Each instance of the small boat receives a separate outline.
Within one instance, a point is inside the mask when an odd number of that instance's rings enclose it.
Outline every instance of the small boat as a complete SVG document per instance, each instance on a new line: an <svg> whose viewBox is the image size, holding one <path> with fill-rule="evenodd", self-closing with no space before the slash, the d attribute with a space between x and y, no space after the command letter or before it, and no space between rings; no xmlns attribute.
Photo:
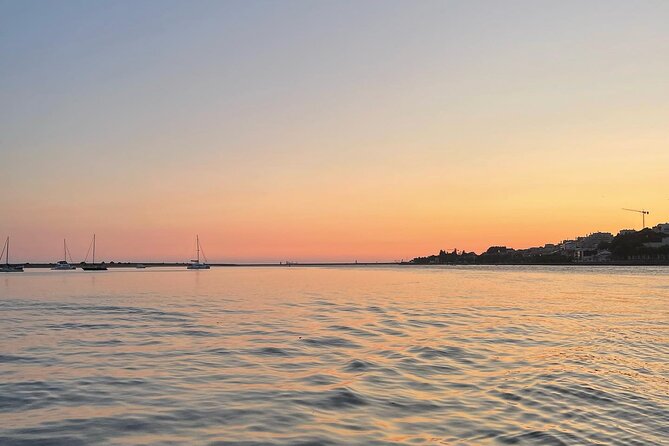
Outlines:
<svg viewBox="0 0 669 446"><path fill-rule="evenodd" d="M64 256L64 260L59 261L55 264L56 265L50 269L54 270L75 270L76 268L77 267L67 262L68 253L67 244L66 246L66 241L64 238L63 242ZM71 255L70 258L71 260Z"/></svg>
<svg viewBox="0 0 669 446"><path fill-rule="evenodd" d="M208 264L200 261L200 253L201 249L199 241L199 236L196 236L197 258L198 259L192 260L191 259L191 263L187 266L187 269L196 270L206 269L210 269L210 266ZM206 257L203 251L203 257L205 258L205 262L206 262Z"/></svg>
<svg viewBox="0 0 669 446"><path fill-rule="evenodd" d="M23 265L9 265L9 242L10 240L8 236L4 245L2 253L0 255L1 260L3 253L5 257L5 264L0 267L0 272L23 272Z"/></svg>
<svg viewBox="0 0 669 446"><path fill-rule="evenodd" d="M87 271L103 271L108 269L104 264L95 264L96 237L94 233L92 243L92 263L88 264L85 260L82 266L82 270ZM86 258L88 258L88 254ZM90 252L90 246L89 249Z"/></svg>
<svg viewBox="0 0 669 446"><path fill-rule="evenodd" d="M62 260L63 261L59 261L50 269L55 270L75 270L77 266L72 265L66 261Z"/></svg>
<svg viewBox="0 0 669 446"><path fill-rule="evenodd" d="M146 269L146 266L145 265L140 263L141 264L136 264L135 268L138 269Z"/></svg>

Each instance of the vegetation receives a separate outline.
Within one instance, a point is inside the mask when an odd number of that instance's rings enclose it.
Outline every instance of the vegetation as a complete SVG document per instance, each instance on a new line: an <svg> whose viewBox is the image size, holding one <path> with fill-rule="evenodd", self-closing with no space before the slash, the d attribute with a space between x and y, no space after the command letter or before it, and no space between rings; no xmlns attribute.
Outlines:
<svg viewBox="0 0 669 446"><path fill-rule="evenodd" d="M448 252L441 250L438 255L434 255L423 257L418 257L412 260L411 263L424 265L429 264L544 264L548 263L552 264L567 263L571 262L570 257L559 253L554 253L543 255L535 255L531 256L525 255L522 251L518 251L504 246L493 246L479 256L473 252L458 251Z"/></svg>
<svg viewBox="0 0 669 446"><path fill-rule="evenodd" d="M451 252L447 252L441 249L438 255L433 255L425 257L418 257L410 261L415 264L471 264L476 263L476 254L472 252L468 253L464 251L458 252L456 248Z"/></svg>
<svg viewBox="0 0 669 446"><path fill-rule="evenodd" d="M650 247L643 245L646 243L655 243L662 242L663 235L650 229L644 229L640 231L626 234L620 234L615 237L608 248L612 254L612 258L616 260L624 260L645 259L649 260L656 259L665 259L669 258L669 245L658 247Z"/></svg>
<svg viewBox="0 0 669 446"><path fill-rule="evenodd" d="M649 229L640 230L642 231L619 234L611 241L602 242L595 248L585 249L582 244L578 251L565 245L547 245L542 248L533 248L518 250L504 246L491 246L483 253L479 255L472 252L458 251L447 252L442 250L436 255L415 258L410 263L417 264L564 264L580 261L586 256L590 261L605 262L611 260L621 262L639 262L644 263L648 261L666 263L669 259L669 245L653 246L646 246L652 243L660 243L669 236Z"/></svg>

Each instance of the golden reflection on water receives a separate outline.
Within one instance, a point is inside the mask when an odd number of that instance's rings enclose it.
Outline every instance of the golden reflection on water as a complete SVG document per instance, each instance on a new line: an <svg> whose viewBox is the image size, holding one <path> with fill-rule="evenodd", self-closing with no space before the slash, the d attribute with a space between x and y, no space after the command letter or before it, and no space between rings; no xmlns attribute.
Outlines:
<svg viewBox="0 0 669 446"><path fill-rule="evenodd" d="M291 444L302 441L356 444L425 443L429 444L558 443L606 442L623 445L634 439L651 444L663 438L662 422L669 414L669 277L667 268L483 267L292 268L223 268L201 271L161 269L113 270L101 273L34 271L4 277L0 297L4 337L0 345L3 395L10 395L3 408L0 439L15 441L46 437L71 441L139 444L171 439L191 443L252 440L262 443Z"/></svg>

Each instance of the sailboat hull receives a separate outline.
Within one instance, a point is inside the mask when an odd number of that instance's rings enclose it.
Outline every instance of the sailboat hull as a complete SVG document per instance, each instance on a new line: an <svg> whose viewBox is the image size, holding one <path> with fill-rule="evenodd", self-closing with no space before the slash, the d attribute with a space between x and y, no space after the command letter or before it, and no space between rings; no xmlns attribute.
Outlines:
<svg viewBox="0 0 669 446"><path fill-rule="evenodd" d="M0 272L24 272L23 266L17 266L3 265L5 266L0 266Z"/></svg>
<svg viewBox="0 0 669 446"><path fill-rule="evenodd" d="M84 265L83 267L82 265L82 270L87 271L106 271L108 268L106 266L98 265Z"/></svg>
<svg viewBox="0 0 669 446"><path fill-rule="evenodd" d="M1 253L0 254L0 259L4 254L5 258L5 262L4 265L0 265L0 272L23 272L23 265L11 265L9 262L9 247L10 249L9 240L10 242L9 235L6 240Z"/></svg>

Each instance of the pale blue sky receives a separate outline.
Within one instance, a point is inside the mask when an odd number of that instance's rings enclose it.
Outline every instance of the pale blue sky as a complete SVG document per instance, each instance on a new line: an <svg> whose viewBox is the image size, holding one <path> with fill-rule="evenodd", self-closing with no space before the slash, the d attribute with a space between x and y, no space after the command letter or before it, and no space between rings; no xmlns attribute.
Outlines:
<svg viewBox="0 0 669 446"><path fill-rule="evenodd" d="M566 236L586 229L584 219L576 216L586 203L610 192L618 195L595 213L591 227L612 220L607 210L638 205L668 211L657 166L668 160L665 148L669 98L669 1L337 1L235 2L213 1L0 1L0 186L3 190L0 231L28 239L43 233L27 251L36 257L48 236L104 228L119 238L152 221L168 221L175 233L192 232L187 224L229 228L220 245L250 228L249 238L267 222L287 221L285 230L273 235L301 243L295 258L310 252L338 253L323 240L349 238L366 230L355 225L335 235L325 229L333 218L375 220L383 233L385 220L410 213L418 220L446 218L469 209L457 196L466 196L488 220L500 217L500 209L486 201L492 193L512 202L510 214L501 216L511 227L513 212L548 211L517 185L534 181L528 172L551 171L546 182L536 180L543 197L561 203L561 212L574 212L574 219L563 221ZM499 238L530 243L509 229L479 242L466 236L463 228L426 228L417 223L400 228L389 227L380 247L406 236L403 254L412 246L439 246L450 236L464 248L479 249ZM556 229L544 234L540 218L528 230L538 239L556 236ZM441 174L462 182L491 184L454 190ZM323 228L304 241L287 228ZM425 178L431 188L443 188L444 194L422 195L418 183ZM652 160L650 171L634 173L640 167L627 157ZM248 248L254 258L274 258L274 253ZM343 197L336 189L357 182L359 187ZM290 247L274 247L278 257L291 255ZM285 197L288 216L272 203ZM628 224L624 214L604 230ZM388 192L396 188L412 192L401 198ZM173 211L165 211L165 197L173 197ZM234 254L245 259L243 242ZM364 255L374 256L374 246L363 249ZM359 245L340 247L349 254ZM180 195L194 185L194 193Z"/></svg>

